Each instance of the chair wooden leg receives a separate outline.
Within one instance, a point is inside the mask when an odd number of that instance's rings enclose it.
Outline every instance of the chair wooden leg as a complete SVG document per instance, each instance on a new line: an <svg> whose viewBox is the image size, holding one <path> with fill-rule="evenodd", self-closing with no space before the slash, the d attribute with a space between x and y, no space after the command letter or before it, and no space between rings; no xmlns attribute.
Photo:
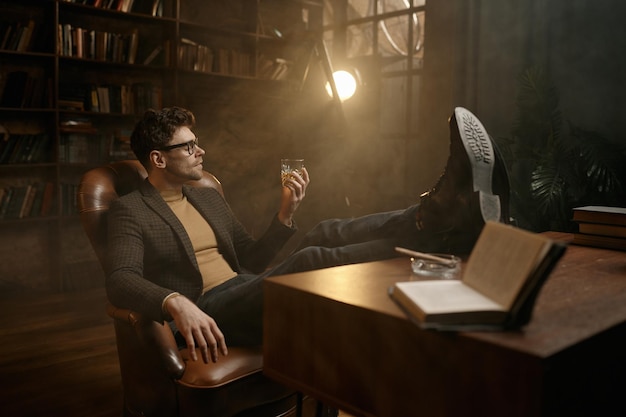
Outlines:
<svg viewBox="0 0 626 417"><path fill-rule="evenodd" d="M338 415L338 409L332 408L327 406L321 402L320 401L316 401L316 410L315 417L337 417Z"/></svg>
<svg viewBox="0 0 626 417"><path fill-rule="evenodd" d="M324 405L319 401L317 401L316 404L316 410L315 417L323 417Z"/></svg>
<svg viewBox="0 0 626 417"><path fill-rule="evenodd" d="M304 397L302 393L299 392L295 395L297 395L296 410L296 417L302 417L303 415L303 403Z"/></svg>

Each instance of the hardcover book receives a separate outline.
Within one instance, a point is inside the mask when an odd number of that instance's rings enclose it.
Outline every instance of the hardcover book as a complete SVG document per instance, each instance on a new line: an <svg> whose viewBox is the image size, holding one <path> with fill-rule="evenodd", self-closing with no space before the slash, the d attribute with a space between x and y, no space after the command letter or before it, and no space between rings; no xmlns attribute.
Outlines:
<svg viewBox="0 0 626 417"><path fill-rule="evenodd" d="M594 206L582 206L573 209L573 221L578 223L578 233L574 233L573 244L595 247L619 250L626 250L626 207Z"/></svg>
<svg viewBox="0 0 626 417"><path fill-rule="evenodd" d="M521 327L529 322L537 295L566 248L564 243L552 240L545 236L495 222L487 222L462 272L460 280L435 280L400 282L393 285L389 290L390 295L419 327L445 330L501 330Z"/></svg>
<svg viewBox="0 0 626 417"><path fill-rule="evenodd" d="M607 224L591 223L579 223L579 233L583 234L616 237L622 238L626 239L626 226L612 225Z"/></svg>
<svg viewBox="0 0 626 417"><path fill-rule="evenodd" d="M573 221L581 223L589 223L606 224L626 226L626 207L593 206L585 206L581 207L573 208Z"/></svg>

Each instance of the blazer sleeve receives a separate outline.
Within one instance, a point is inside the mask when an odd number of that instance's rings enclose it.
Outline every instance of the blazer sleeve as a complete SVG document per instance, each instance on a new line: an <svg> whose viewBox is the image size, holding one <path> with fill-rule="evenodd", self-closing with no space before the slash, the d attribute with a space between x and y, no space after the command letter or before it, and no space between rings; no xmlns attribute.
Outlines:
<svg viewBox="0 0 626 417"><path fill-rule="evenodd" d="M235 234L235 247L242 266L253 273L260 273L266 269L278 253L297 230L295 224L291 227L287 227L279 221L277 215L275 215L264 234L257 240L249 240L244 237L244 233L249 237L248 233L243 230L243 232Z"/></svg>
<svg viewBox="0 0 626 417"><path fill-rule="evenodd" d="M144 264L146 256L145 239L139 217L136 213L140 211L132 204L128 204L125 200L119 199L112 203L108 213L108 242L106 268L106 290L109 301L116 306L122 308L128 308L139 312L151 319L163 323L162 300L174 290L159 285L144 278Z"/></svg>

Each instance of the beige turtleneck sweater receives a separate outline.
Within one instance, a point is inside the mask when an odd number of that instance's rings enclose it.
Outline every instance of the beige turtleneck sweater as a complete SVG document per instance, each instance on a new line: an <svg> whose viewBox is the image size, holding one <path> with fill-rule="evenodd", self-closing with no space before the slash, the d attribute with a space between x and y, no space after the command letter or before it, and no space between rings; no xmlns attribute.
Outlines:
<svg viewBox="0 0 626 417"><path fill-rule="evenodd" d="M181 222L188 234L192 244L203 280L203 293L232 278L237 275L225 260L218 249L216 237L210 225L193 206L181 192L171 191L165 191L160 193L166 202Z"/></svg>

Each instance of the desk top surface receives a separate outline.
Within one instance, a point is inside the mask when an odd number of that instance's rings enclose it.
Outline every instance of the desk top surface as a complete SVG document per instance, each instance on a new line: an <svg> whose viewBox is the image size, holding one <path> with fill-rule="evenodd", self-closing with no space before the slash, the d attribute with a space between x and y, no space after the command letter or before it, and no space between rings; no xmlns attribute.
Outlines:
<svg viewBox="0 0 626 417"><path fill-rule="evenodd" d="M542 357L546 357L620 324L626 323L626 252L615 251L570 245L543 287L537 300L531 322L520 331L496 332L465 332L464 336ZM338 302L406 320L406 316L388 295L388 289L394 282L415 280L408 258L396 258L390 260L343 266L268 278L268 285L280 285ZM568 235L552 233L553 238L567 240ZM416 331L422 331L415 325Z"/></svg>

